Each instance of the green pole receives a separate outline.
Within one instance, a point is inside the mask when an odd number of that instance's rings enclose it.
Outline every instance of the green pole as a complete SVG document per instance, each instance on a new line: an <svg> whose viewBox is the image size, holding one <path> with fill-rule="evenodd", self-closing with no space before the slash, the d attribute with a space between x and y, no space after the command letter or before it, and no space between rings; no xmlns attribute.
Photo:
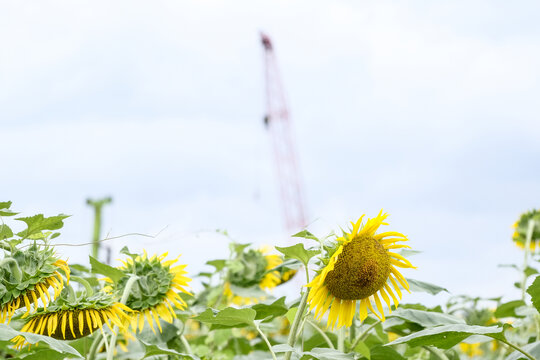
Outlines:
<svg viewBox="0 0 540 360"><path fill-rule="evenodd" d="M87 199L87 204L94 207L95 216L94 221L94 229L92 243L92 257L98 259L99 250L100 244L99 242L101 234L101 222L102 208L103 206L112 202L112 198L110 197L96 200L91 199Z"/></svg>

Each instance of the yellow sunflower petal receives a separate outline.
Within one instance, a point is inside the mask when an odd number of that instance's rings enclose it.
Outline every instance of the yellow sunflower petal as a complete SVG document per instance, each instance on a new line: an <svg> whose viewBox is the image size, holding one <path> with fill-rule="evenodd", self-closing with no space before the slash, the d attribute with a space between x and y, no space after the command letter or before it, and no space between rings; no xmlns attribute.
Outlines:
<svg viewBox="0 0 540 360"><path fill-rule="evenodd" d="M67 312L63 312L61 322L61 329L63 337L63 339L65 339L66 325L67 316Z"/></svg>

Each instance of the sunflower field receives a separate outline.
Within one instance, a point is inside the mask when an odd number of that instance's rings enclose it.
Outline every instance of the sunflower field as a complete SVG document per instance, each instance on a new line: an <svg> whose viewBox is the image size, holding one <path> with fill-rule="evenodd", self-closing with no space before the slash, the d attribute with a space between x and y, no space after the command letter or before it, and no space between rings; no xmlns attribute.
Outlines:
<svg viewBox="0 0 540 360"><path fill-rule="evenodd" d="M443 287L413 279L422 275L422 269L414 266L414 240L388 224L389 215L383 212L359 217L338 232L327 236L317 236L306 230L293 235L297 243L288 247L266 246L261 248L251 244L230 242L230 253L220 259L208 259L206 272L190 273L190 264L177 253L133 253L125 246L116 263L106 264L98 260L96 246L86 265L71 263L62 254L58 245L66 216L22 215L8 202L0 202L0 246L4 252L0 264L0 358L33 360L82 359L154 359L251 360L363 359L372 360L540 359L540 277L536 268L540 238L540 212L535 210L524 213L515 221L512 241L523 250L523 264L508 265L510 271L516 271L516 287L521 290L521 297L509 302L498 298L474 298L464 295L452 295L446 303L431 307L406 301L410 292L422 292L434 295L448 291ZM276 288L286 283L295 291L277 299L273 294ZM195 292L192 279L201 284Z"/></svg>

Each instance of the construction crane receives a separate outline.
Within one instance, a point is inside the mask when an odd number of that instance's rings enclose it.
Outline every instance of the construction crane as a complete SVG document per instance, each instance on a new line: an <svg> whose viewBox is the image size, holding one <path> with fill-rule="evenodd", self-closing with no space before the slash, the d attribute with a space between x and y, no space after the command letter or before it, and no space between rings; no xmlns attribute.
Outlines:
<svg viewBox="0 0 540 360"><path fill-rule="evenodd" d="M290 116L280 76L276 57L271 40L267 35L261 32L261 40L264 50L266 103L266 114L264 118L265 127L270 133L274 157L275 166L279 185L285 228L289 234L293 234L306 226L306 220L300 173L293 138Z"/></svg>

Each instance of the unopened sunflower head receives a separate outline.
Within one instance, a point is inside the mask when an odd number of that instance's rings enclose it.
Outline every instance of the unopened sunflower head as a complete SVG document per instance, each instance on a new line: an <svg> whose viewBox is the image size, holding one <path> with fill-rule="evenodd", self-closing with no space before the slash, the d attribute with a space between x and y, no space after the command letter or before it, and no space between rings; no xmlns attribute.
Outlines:
<svg viewBox="0 0 540 360"><path fill-rule="evenodd" d="M47 246L34 244L23 250L18 250L1 260L0 273L0 323L9 322L15 311L20 308L26 307L26 314L30 313L32 304L35 312L38 307L38 299L40 299L45 309L49 302L59 296L64 286L64 279L61 272L66 276L66 284L69 283L70 271L69 267L65 261L58 258L55 254L53 249ZM53 289L52 296L49 292L49 287Z"/></svg>
<svg viewBox="0 0 540 360"><path fill-rule="evenodd" d="M123 265L119 269L126 275L116 284L111 286L112 290L121 294L124 290L128 281L133 273L138 277L130 291L126 304L132 311L130 321L134 332L141 331L144 327L145 319L152 330L155 334L154 321L161 333L160 319L170 323L176 318L174 307L182 310L187 307L186 302L179 296L179 292L191 295L186 289L191 279L185 276L187 273L185 269L187 265L174 265L180 256L173 260L165 260L167 253L157 256L148 257L146 251L142 255L122 261Z"/></svg>
<svg viewBox="0 0 540 360"><path fill-rule="evenodd" d="M530 249L531 251L535 251L536 248L540 246L540 210L532 210L522 214L518 220L513 224L514 232L512 236L512 239L519 248L525 248L527 239L528 232L531 232Z"/></svg>
<svg viewBox="0 0 540 360"><path fill-rule="evenodd" d="M121 331L126 330L123 324L130 318L126 312L132 311L123 304L116 302L113 296L104 292L98 292L89 297L84 297L70 300L68 296L61 296L46 309L39 309L36 313L29 316L21 331L26 332L49 336L56 339L63 340L69 340L78 339L91 334L98 329L102 331L105 324L113 331L114 326L117 325ZM28 344L22 336L18 336L11 340L15 343L15 347L19 349Z"/></svg>
<svg viewBox="0 0 540 360"><path fill-rule="evenodd" d="M271 254L272 247L268 246L264 246L259 249L246 248L249 245L231 244L234 254L234 258L228 261L228 265L227 280L224 287L224 294L227 298L229 302L238 305L244 305L256 302L265 296L264 291L270 290L280 284L282 280L280 272L275 269L284 262L281 255Z"/></svg>
<svg viewBox="0 0 540 360"><path fill-rule="evenodd" d="M363 215L356 223L352 223L352 229L350 233L346 233L329 246L325 247L326 255L321 258L323 265L319 272L307 286L311 288L308 298L310 309L315 309L315 318L320 319L329 310L327 325L331 328L345 326L350 327L356 311L357 302L359 302L359 316L362 321L367 317L368 309L383 321L385 318L380 295L391 311L390 297L397 308L399 302L394 292L401 298L402 294L399 285L409 292L409 284L396 268L415 268L412 264L402 256L389 250L410 247L396 243L408 241L407 237L397 232L386 232L375 234L381 225L388 225L383 221L389 216L381 211L377 217L368 220L362 228ZM374 310L372 301L374 301L379 313Z"/></svg>

